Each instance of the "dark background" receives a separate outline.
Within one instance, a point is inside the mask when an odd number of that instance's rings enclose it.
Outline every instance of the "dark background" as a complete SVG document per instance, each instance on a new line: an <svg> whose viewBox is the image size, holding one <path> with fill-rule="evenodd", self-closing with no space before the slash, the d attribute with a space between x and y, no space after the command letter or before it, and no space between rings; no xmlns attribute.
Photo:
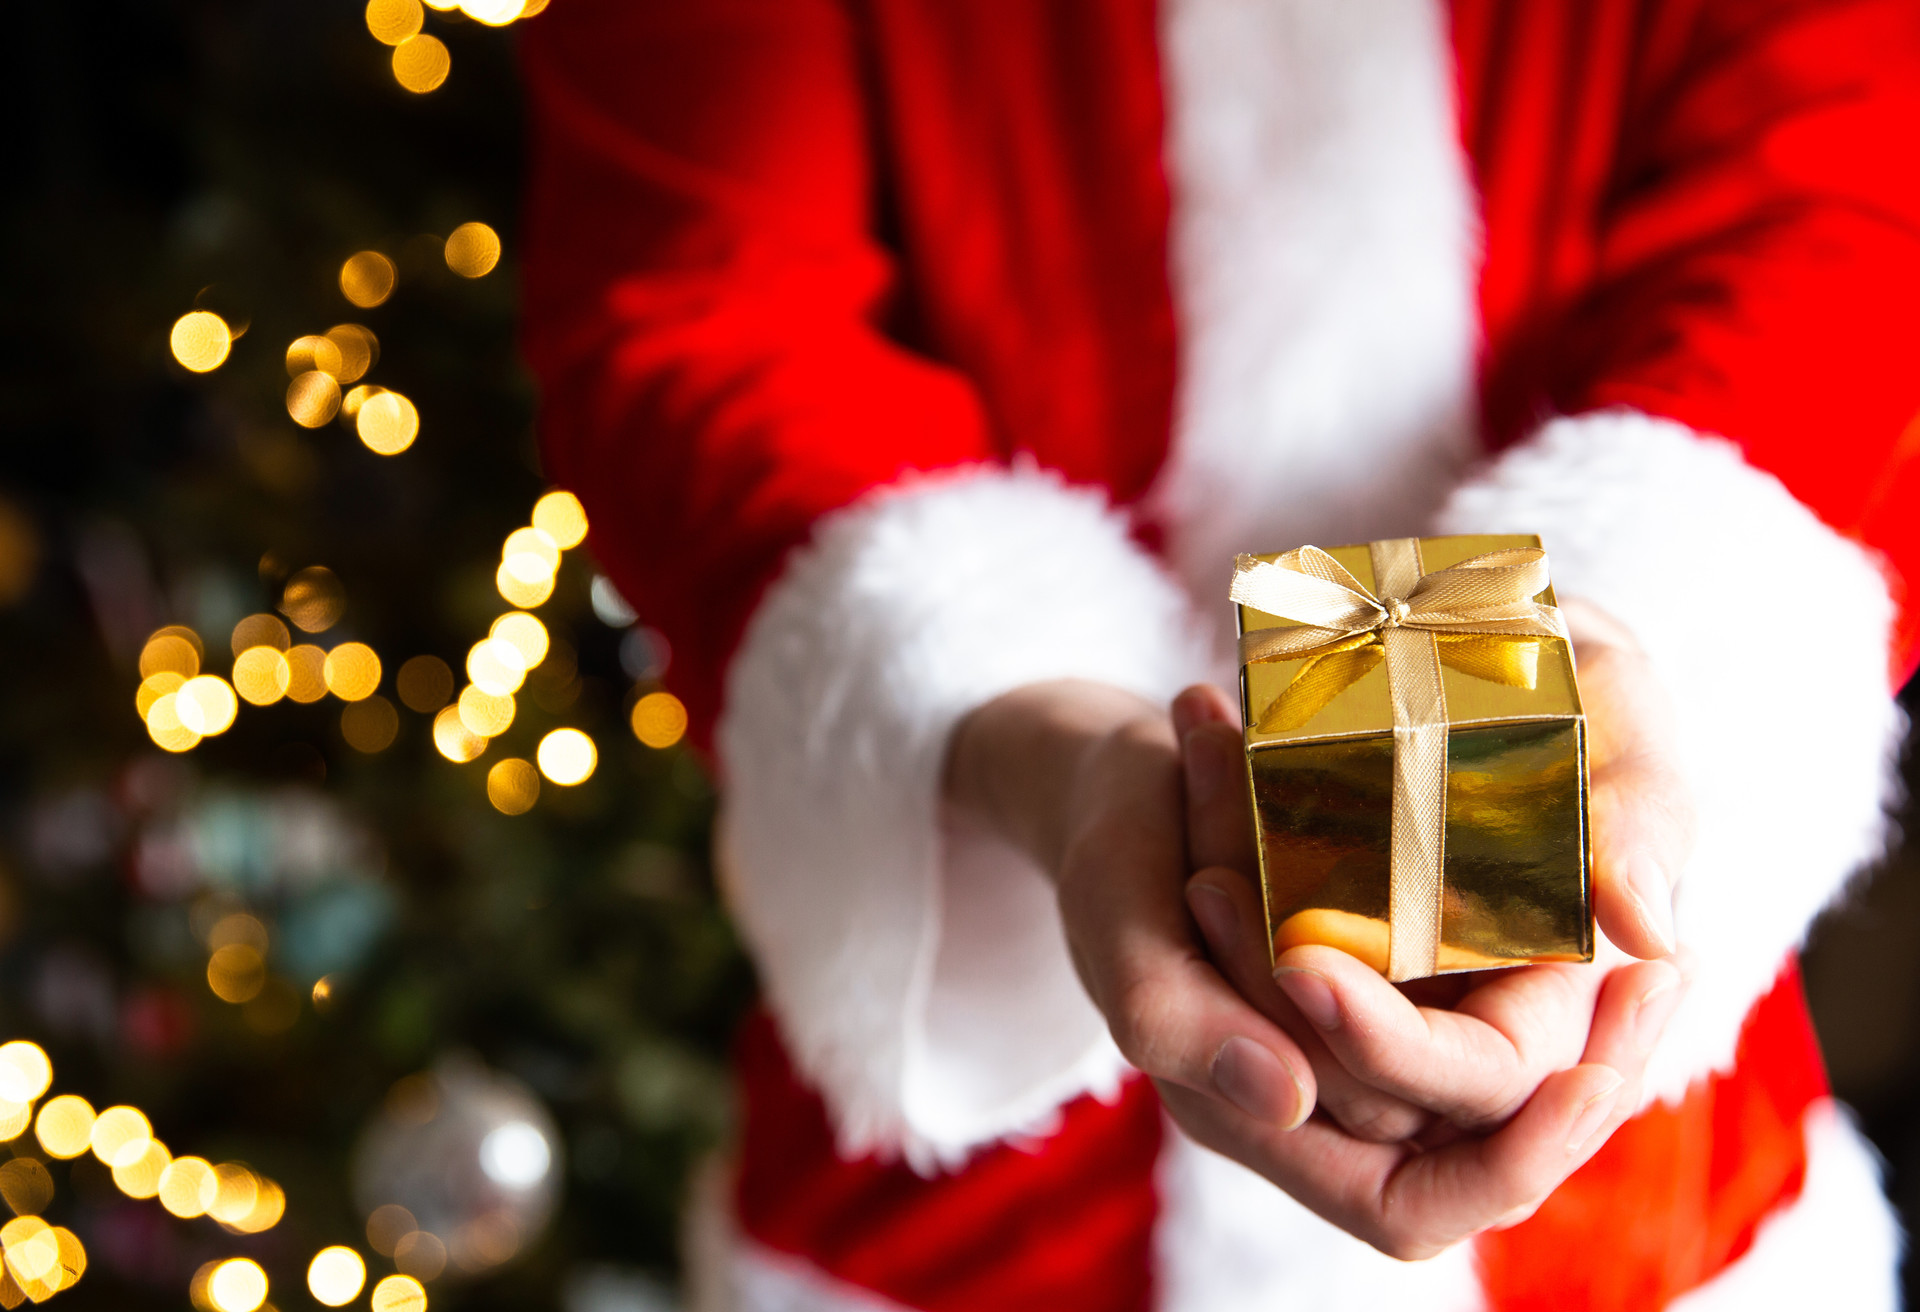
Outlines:
<svg viewBox="0 0 1920 1312"><path fill-rule="evenodd" d="M396 1079L462 1053L520 1081L557 1121L565 1151L560 1212L523 1259L485 1281L433 1283L433 1305L635 1312L661 1305L687 1173L725 1125L724 1041L752 985L713 895L704 849L711 795L691 755L642 747L625 728L625 710L663 674L666 656L589 611L590 560L573 551L542 617L577 652L580 676L561 712L535 708L480 762L458 767L434 754L424 717L405 710L395 745L368 756L341 739L337 701L243 709L234 730L177 759L153 749L132 706L140 639L162 622L195 623L217 653L233 618L272 606L289 571L322 562L347 586L346 618L322 639L370 642L391 672L410 654L435 652L455 666L501 604L491 588L499 544L545 488L532 432L533 395L513 349L514 251L522 133L508 30L429 13L454 67L437 92L407 94L349 0L109 0L13 7L3 79L6 198L0 218L0 450L0 1037L32 1036L53 1054L56 1091L142 1106L175 1151L245 1159L286 1186L286 1220L248 1239L123 1198L88 1161L55 1166L51 1219L82 1235L93 1265L65 1303L178 1308L197 1266L245 1252L269 1270L278 1307L310 1306L301 1273L323 1243L366 1245L350 1195L349 1151ZM1920 853L1903 848L1818 930L1805 972L1836 1083L1891 1163L1890 1187L1908 1217L1920 1214L1920 1043ZM321 885L360 917L335 954L336 1001L268 1034L205 985L207 919L241 907L275 935L270 967L305 997L318 896L262 870L191 869L164 888L144 873L153 841L223 816L269 827L293 808L345 854ZM344 320L368 324L383 346L372 380L406 391L423 415L420 442L398 458L373 457L342 427L296 428L283 407L285 344ZM487 764L562 722L588 730L602 752L595 778L510 819L487 805ZM169 359L167 328L198 303L248 324L226 366L195 377ZM477 218L504 236L502 267L472 283L448 274L434 238ZM342 259L367 248L399 262L400 290L372 311L347 305L335 280Z"/></svg>

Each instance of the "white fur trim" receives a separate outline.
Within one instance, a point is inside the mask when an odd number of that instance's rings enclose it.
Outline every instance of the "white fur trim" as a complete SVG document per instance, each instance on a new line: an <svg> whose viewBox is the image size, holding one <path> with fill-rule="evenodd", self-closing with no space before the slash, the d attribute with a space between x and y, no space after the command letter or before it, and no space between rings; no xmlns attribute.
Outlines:
<svg viewBox="0 0 1920 1312"><path fill-rule="evenodd" d="M1808 1158L1807 1174L1800 1197L1762 1223L1751 1249L1712 1281L1671 1304L1671 1312L1795 1312L1824 1307L1856 1312L1891 1312L1900 1306L1898 1271L1903 1242L1899 1224L1881 1189L1882 1163L1843 1109L1828 1099L1811 1106L1804 1121Z"/></svg>
<svg viewBox="0 0 1920 1312"><path fill-rule="evenodd" d="M1863 551L1825 526L1773 477L1751 467L1732 444L1636 412L1610 411L1554 421L1456 493L1438 522L1441 532L1538 532L1548 549L1557 592L1601 605L1632 629L1677 703L1683 758L1699 807L1699 844L1675 898L1677 935L1700 955L1700 974L1671 1024L1649 1072L1649 1095L1677 1100L1696 1077L1730 1067L1741 1023L1817 916L1855 870L1882 853L1904 721L1887 683L1891 604L1884 578ZM1835 632L1815 645L1793 616L1815 616Z"/></svg>
<svg viewBox="0 0 1920 1312"><path fill-rule="evenodd" d="M1168 119L1167 162L1174 198L1169 239L1181 355L1174 449L1151 501L1167 528L1171 559L1205 614L1218 621L1234 553L1364 540L1419 531L1476 451L1473 384L1477 338L1477 203L1455 125L1453 55L1445 7L1434 0L1166 0L1161 18Z"/></svg>
<svg viewBox="0 0 1920 1312"><path fill-rule="evenodd" d="M717 742L727 790L720 837L733 909L763 974L768 1000L803 1070L818 1084L834 1113L845 1152L902 1150L920 1170L955 1161L970 1147L1018 1131L1043 1131L1059 1104L1086 1091L1111 1091L1124 1065L1072 971L1049 885L1012 850L942 828L938 798L949 731L966 712L1021 684L1062 676L1101 680L1156 698L1170 697L1200 667L1179 593L1096 491L1076 490L1038 471L982 468L906 484L825 518L759 606L732 667Z"/></svg>
<svg viewBox="0 0 1920 1312"><path fill-rule="evenodd" d="M1468 1243L1423 1262L1399 1262L1328 1223L1257 1174L1198 1145L1169 1124L1157 1172L1162 1211L1155 1233L1160 1312L1266 1312L1270 1309L1314 1309L1318 1312L1370 1312L1384 1308L1416 1308L1423 1312L1472 1312L1485 1304Z"/></svg>

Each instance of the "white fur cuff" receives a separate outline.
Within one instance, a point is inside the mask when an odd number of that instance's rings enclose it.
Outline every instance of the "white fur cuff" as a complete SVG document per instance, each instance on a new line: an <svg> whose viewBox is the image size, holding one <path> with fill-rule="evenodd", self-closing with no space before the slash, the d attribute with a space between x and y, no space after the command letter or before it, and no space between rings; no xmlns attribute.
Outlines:
<svg viewBox="0 0 1920 1312"><path fill-rule="evenodd" d="M1028 682L1069 676L1103 680L1155 698L1169 697L1200 667L1182 597L1096 492L1073 489L1034 469L977 468L896 487L825 518L758 608L731 669L717 741L728 798L720 835L733 909L761 969L768 999L803 1071L824 1091L847 1152L902 1150L919 1169L955 1161L970 1147L1014 1132L1042 1130L1060 1103L1089 1090L1111 1090L1124 1066L1071 970L1049 884L1018 854L983 837L944 830L939 802L947 738L961 716L994 697Z"/></svg>
<svg viewBox="0 0 1920 1312"><path fill-rule="evenodd" d="M1734 445L1637 412L1612 411L1553 421L1457 492L1439 518L1442 532L1536 532L1544 539L1559 595L1585 597L1629 625L1677 702L1683 759L1699 808L1699 844L1675 897L1677 936L1700 955L1700 974L1672 1023L1648 1074L1651 1094L1676 1100L1695 1077L1730 1066L1741 1024L1817 915L1854 871L1883 851L1894 758L1905 724L1886 682L1892 607L1884 579L1864 551L1824 525L1775 478L1748 465ZM1830 641L1810 642L1794 615L1816 616L1836 629Z"/></svg>

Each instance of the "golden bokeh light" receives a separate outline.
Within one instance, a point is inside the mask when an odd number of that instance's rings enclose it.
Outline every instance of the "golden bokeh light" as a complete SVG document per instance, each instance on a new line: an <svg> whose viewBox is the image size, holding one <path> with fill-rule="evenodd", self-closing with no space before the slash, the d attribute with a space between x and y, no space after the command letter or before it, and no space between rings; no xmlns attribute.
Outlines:
<svg viewBox="0 0 1920 1312"><path fill-rule="evenodd" d="M488 737L472 732L463 722L458 705L447 705L437 713L433 722L432 735L436 749L447 759L456 763L465 763L478 758L487 749Z"/></svg>
<svg viewBox="0 0 1920 1312"><path fill-rule="evenodd" d="M631 727L637 739L646 746L657 749L668 749L682 740L688 727L688 715L684 704L673 694L663 691L655 691L640 698L635 704L630 715Z"/></svg>
<svg viewBox="0 0 1920 1312"><path fill-rule="evenodd" d="M319 428L331 421L339 409L341 394L338 382L328 373L315 369L300 374L290 382L285 397L288 414L295 422L306 428Z"/></svg>
<svg viewBox="0 0 1920 1312"><path fill-rule="evenodd" d="M33 1215L42 1212L54 1197L54 1183L45 1165L30 1156L21 1156L0 1165L0 1198L17 1215Z"/></svg>
<svg viewBox="0 0 1920 1312"><path fill-rule="evenodd" d="M187 680L181 675L171 671L161 671L143 680L136 692L135 705L140 716L144 721L155 702L162 697L176 692Z"/></svg>
<svg viewBox="0 0 1920 1312"><path fill-rule="evenodd" d="M170 1214L183 1219L191 1219L205 1214L217 1191L217 1182L211 1164L201 1157L188 1156L174 1159L161 1174L158 1184L157 1195L161 1204Z"/></svg>
<svg viewBox="0 0 1920 1312"><path fill-rule="evenodd" d="M245 1258L232 1258L221 1262L207 1278L206 1295L216 1312L254 1312L265 1302L269 1287L266 1273L256 1262Z"/></svg>
<svg viewBox="0 0 1920 1312"><path fill-rule="evenodd" d="M393 74L397 82L407 91L417 94L429 93L444 83L450 71L451 60L446 46L435 37L422 33L409 38L394 47L391 63Z"/></svg>
<svg viewBox="0 0 1920 1312"><path fill-rule="evenodd" d="M334 376L344 385L356 382L378 361L379 345L376 335L369 329L356 323L343 323L332 326L325 335L325 339L333 344L340 357L340 364Z"/></svg>
<svg viewBox="0 0 1920 1312"><path fill-rule="evenodd" d="M265 962L262 953L250 944L230 943L215 950L210 956L206 972L209 988L222 1000L236 1005L249 1001L260 993L266 982Z"/></svg>
<svg viewBox="0 0 1920 1312"><path fill-rule="evenodd" d="M177 694L172 693L156 698L148 709L145 716L146 727L153 742L164 750L175 753L186 752L199 744L201 736L186 727L179 715L176 700Z"/></svg>
<svg viewBox="0 0 1920 1312"><path fill-rule="evenodd" d="M298 378L308 372L317 371L322 372L340 381L343 368L342 354L337 344L326 336L308 335L297 338L289 344L285 358L286 367L290 378Z"/></svg>
<svg viewBox="0 0 1920 1312"><path fill-rule="evenodd" d="M386 390L376 385L360 384L350 389L343 397L340 412L340 416L357 430L357 419L360 409L366 400Z"/></svg>
<svg viewBox="0 0 1920 1312"><path fill-rule="evenodd" d="M489 771L487 779L487 793L489 801L499 811L508 815L520 815L531 809L537 800L540 789L540 775L532 764L520 758L510 758L497 762Z"/></svg>
<svg viewBox="0 0 1920 1312"><path fill-rule="evenodd" d="M326 975L315 981L310 994L311 1000L316 1010L323 1012L330 1007L335 997L336 985L332 975Z"/></svg>
<svg viewBox="0 0 1920 1312"><path fill-rule="evenodd" d="M369 1244L381 1256L392 1257L400 1239L418 1229L416 1220L409 1210L397 1204L385 1204L373 1210L368 1216L366 1231Z"/></svg>
<svg viewBox="0 0 1920 1312"><path fill-rule="evenodd" d="M376 1284L370 1299L372 1312L426 1312L427 1298L425 1287L417 1280L407 1275L392 1275L384 1278Z"/></svg>
<svg viewBox="0 0 1920 1312"><path fill-rule="evenodd" d="M462 224L447 236L443 251L445 262L451 271L464 278L476 279L485 275L495 268L501 256L502 246L498 234L487 224L475 221Z"/></svg>
<svg viewBox="0 0 1920 1312"><path fill-rule="evenodd" d="M217 949L233 944L245 944L264 954L269 946L269 936L265 924L254 915L244 912L234 912L220 918L207 933L206 939L209 949Z"/></svg>
<svg viewBox="0 0 1920 1312"><path fill-rule="evenodd" d="M339 620L346 606L345 589L336 575L324 566L311 566L295 572L284 586L278 609L299 628L308 633L323 632Z"/></svg>
<svg viewBox="0 0 1920 1312"><path fill-rule="evenodd" d="M515 699L510 695L500 695L489 693L479 687L471 685L461 691L456 704L459 720L470 732L490 739L504 733L512 724L515 712Z"/></svg>
<svg viewBox="0 0 1920 1312"><path fill-rule="evenodd" d="M91 1135L96 1119L93 1107L79 1095L64 1094L54 1097L43 1104L35 1120L35 1136L42 1149L55 1159L70 1159L85 1153L91 1145Z"/></svg>
<svg viewBox="0 0 1920 1312"><path fill-rule="evenodd" d="M233 687L240 697L257 707L273 704L286 695L292 680L291 667L284 653L272 647L263 645L246 649L236 657L232 672Z"/></svg>
<svg viewBox="0 0 1920 1312"><path fill-rule="evenodd" d="M214 1194L207 1207L208 1214L224 1224L233 1225L245 1221L258 1205L264 1182L242 1163L224 1162L216 1166Z"/></svg>
<svg viewBox="0 0 1920 1312"><path fill-rule="evenodd" d="M489 637L494 640L508 643L518 651L525 669L531 671L545 659L550 646L550 639L546 626L536 617L525 612L513 611L498 617L490 627Z"/></svg>
<svg viewBox="0 0 1920 1312"><path fill-rule="evenodd" d="M525 0L458 0L458 8L469 17L489 26L503 26L509 24L521 16L525 7Z"/></svg>
<svg viewBox="0 0 1920 1312"><path fill-rule="evenodd" d="M510 534L503 545L502 562L511 575L522 582L533 583L554 576L560 563L561 553L553 538L536 527L523 527Z"/></svg>
<svg viewBox="0 0 1920 1312"><path fill-rule="evenodd" d="M466 663L466 673L473 685L489 694L506 695L517 691L524 682L527 670L525 658L518 647L504 640L489 638L477 643L470 649Z"/></svg>
<svg viewBox="0 0 1920 1312"><path fill-rule="evenodd" d="M199 673L203 649L186 635L192 631L184 631L177 625L156 632L144 645L139 660L139 670L143 679L164 672L177 673L184 679L193 677Z"/></svg>
<svg viewBox="0 0 1920 1312"><path fill-rule="evenodd" d="M501 597L516 607L529 608L541 605L552 595L555 584L555 575L548 574L531 583L522 581L511 572L508 565L503 562L496 571L496 585Z"/></svg>
<svg viewBox="0 0 1920 1312"><path fill-rule="evenodd" d="M564 728L551 731L541 739L536 754L541 773L554 783L566 786L577 785L591 776L597 764L597 751L591 738L577 729Z"/></svg>
<svg viewBox="0 0 1920 1312"><path fill-rule="evenodd" d="M150 1123L139 1110L130 1106L122 1105L107 1108L92 1121L88 1142L96 1158L104 1165L112 1167L138 1160L152 1137Z"/></svg>
<svg viewBox="0 0 1920 1312"><path fill-rule="evenodd" d="M398 716L395 707L386 697L375 694L349 704L341 712L340 725L342 735L350 746L364 754L374 754L384 750L394 742L398 729Z"/></svg>
<svg viewBox="0 0 1920 1312"><path fill-rule="evenodd" d="M33 1118L33 1106L29 1103L16 1103L0 1101L0 1142L10 1142L16 1139L27 1129Z"/></svg>
<svg viewBox="0 0 1920 1312"><path fill-rule="evenodd" d="M354 419L357 434L364 445L377 454L392 456L405 451L412 445L418 435L420 425L418 411L410 400L399 392L380 390L362 399Z"/></svg>
<svg viewBox="0 0 1920 1312"><path fill-rule="evenodd" d="M237 714L238 702L233 687L217 675L203 674L185 682L174 695L175 713L184 727L201 737L214 736L223 733L232 725Z"/></svg>
<svg viewBox="0 0 1920 1312"><path fill-rule="evenodd" d="M343 294L351 303L362 308L370 308L380 305L391 296L397 282L397 270L392 260L377 251L366 250L355 253L343 263L339 277L339 284ZM434 40L429 37L412 40Z"/></svg>
<svg viewBox="0 0 1920 1312"><path fill-rule="evenodd" d="M445 1270L448 1253L443 1242L431 1231L415 1230L402 1237L396 1245L393 1260L401 1272L422 1281L437 1279Z"/></svg>
<svg viewBox="0 0 1920 1312"><path fill-rule="evenodd" d="M140 1152L113 1166L111 1174L115 1184L129 1197L137 1199L152 1198L158 1193L161 1177L172 1161L171 1152L157 1139L149 1138Z"/></svg>
<svg viewBox="0 0 1920 1312"><path fill-rule="evenodd" d="M24 1040L15 1040L0 1046L0 1100L15 1103L29 1103L40 1097L50 1086L53 1074L50 1059L38 1044Z"/></svg>
<svg viewBox="0 0 1920 1312"><path fill-rule="evenodd" d="M285 1192L279 1184L263 1177L255 1177L257 1187L251 1206L236 1220L221 1220L223 1227L231 1231L244 1234L259 1233L272 1228L284 1217L286 1205Z"/></svg>
<svg viewBox="0 0 1920 1312"><path fill-rule="evenodd" d="M365 13L366 24L371 34L379 41L390 46L397 45L421 31L424 21L424 14L419 0L369 0Z"/></svg>
<svg viewBox="0 0 1920 1312"><path fill-rule="evenodd" d="M350 1247L335 1245L321 1250L310 1262L307 1275L308 1288L315 1300L329 1307L344 1306L358 1296L365 1283L366 1269L364 1260Z"/></svg>
<svg viewBox="0 0 1920 1312"><path fill-rule="evenodd" d="M588 521L582 504L573 493L562 490L554 490L542 496L536 503L531 516L531 526L547 534L553 543L562 550L571 549L583 541L588 530Z"/></svg>
<svg viewBox="0 0 1920 1312"><path fill-rule="evenodd" d="M289 649L286 654L289 670L289 681L286 694L293 701L304 704L318 701L326 694L325 665L327 653L316 645L302 644Z"/></svg>
<svg viewBox="0 0 1920 1312"><path fill-rule="evenodd" d="M226 322L217 314L207 311L193 311L176 320L170 332L169 345L174 358L185 368L196 373L210 372L225 362L230 353L233 335Z"/></svg>
<svg viewBox="0 0 1920 1312"><path fill-rule="evenodd" d="M43 1283L49 1286L48 1293L71 1287L84 1275L87 1265L87 1256L84 1246L78 1236L64 1227L57 1226L52 1229L58 1244L60 1257L59 1268Z"/></svg>
<svg viewBox="0 0 1920 1312"><path fill-rule="evenodd" d="M291 635L286 625L276 616L260 612L244 618L235 625L230 642L232 652L237 657L247 650L256 647L267 647L284 653L291 644Z"/></svg>
<svg viewBox="0 0 1920 1312"><path fill-rule="evenodd" d="M60 1255L58 1239L47 1222L36 1216L14 1217L0 1227L0 1250L4 1251L6 1265L10 1273L23 1285L31 1285L45 1280L59 1264Z"/></svg>
<svg viewBox="0 0 1920 1312"><path fill-rule="evenodd" d="M446 662L434 655L417 655L404 662L397 675L397 689L402 703L415 712L426 714L436 712L451 699L455 677Z"/></svg>
<svg viewBox="0 0 1920 1312"><path fill-rule="evenodd" d="M343 701L355 702L370 696L378 689L382 673L381 664L377 655L371 647L359 642L345 642L334 647L327 654L324 662L323 677L328 690Z"/></svg>

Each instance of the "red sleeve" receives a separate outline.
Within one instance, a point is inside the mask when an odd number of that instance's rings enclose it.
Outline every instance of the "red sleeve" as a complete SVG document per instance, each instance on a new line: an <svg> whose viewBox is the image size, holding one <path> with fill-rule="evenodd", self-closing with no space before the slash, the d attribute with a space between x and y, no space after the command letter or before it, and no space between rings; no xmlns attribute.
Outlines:
<svg viewBox="0 0 1920 1312"><path fill-rule="evenodd" d="M1483 289L1492 354L1487 407L1498 437L1515 438L1545 409L1568 414L1622 404L1733 439L1834 528L1882 554L1901 605L1895 661L1900 678L1911 671L1920 639L1920 423L1920 7L1907 0L1642 0L1544 5L1459 0L1457 17L1470 144L1487 190L1489 261ZM1529 152L1544 165L1516 166ZM1503 42L1501 27L1525 34Z"/></svg>
<svg viewBox="0 0 1920 1312"><path fill-rule="evenodd" d="M567 0L527 25L521 43L533 125L524 271L524 349L543 390L541 428L551 475L588 505L595 554L645 618L665 631L676 651L672 679L704 740L717 713L724 669L757 597L817 518L902 473L992 456L980 402L965 379L891 341L881 327L894 286L893 261L871 233L875 197L852 21L834 0Z"/></svg>

